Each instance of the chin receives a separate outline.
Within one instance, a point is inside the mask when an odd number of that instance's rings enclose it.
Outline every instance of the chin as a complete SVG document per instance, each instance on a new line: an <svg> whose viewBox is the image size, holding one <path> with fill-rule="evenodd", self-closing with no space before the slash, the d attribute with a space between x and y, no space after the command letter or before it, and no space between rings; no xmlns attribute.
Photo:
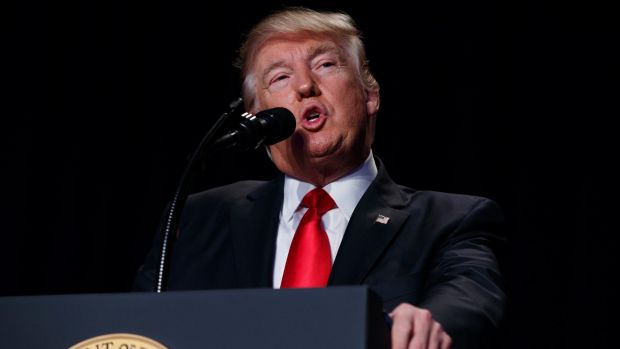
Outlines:
<svg viewBox="0 0 620 349"><path fill-rule="evenodd" d="M319 158L333 155L339 152L342 146L342 142L336 141L332 139L323 137L319 138L318 137L314 139L307 139L306 143L303 146L303 151L306 156L310 158Z"/></svg>
<svg viewBox="0 0 620 349"><path fill-rule="evenodd" d="M332 159L336 157L336 152L331 149L309 149L304 152L304 158L313 163L319 162Z"/></svg>

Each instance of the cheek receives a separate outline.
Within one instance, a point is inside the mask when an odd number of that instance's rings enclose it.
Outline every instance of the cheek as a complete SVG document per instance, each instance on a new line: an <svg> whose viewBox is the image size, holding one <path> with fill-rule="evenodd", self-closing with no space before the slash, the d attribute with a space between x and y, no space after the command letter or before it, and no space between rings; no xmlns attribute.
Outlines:
<svg viewBox="0 0 620 349"><path fill-rule="evenodd" d="M274 92L270 92L266 90L262 90L258 96L255 104L258 110L263 110L275 107L287 107L291 102L292 98L290 93L286 93L283 91Z"/></svg>
<svg viewBox="0 0 620 349"><path fill-rule="evenodd" d="M347 86L348 90L344 95L339 96L345 111L346 109L348 112L346 118L351 124L355 124L366 118L367 114L366 103L366 96L364 91L357 86Z"/></svg>
<svg viewBox="0 0 620 349"><path fill-rule="evenodd" d="M278 143L269 147L272 154L272 158L275 159L279 159L283 157L285 157L288 152L287 150L290 149L291 144L293 136L285 140Z"/></svg>
<svg viewBox="0 0 620 349"><path fill-rule="evenodd" d="M335 91L339 94L338 98L348 104L347 106L351 108L359 109L361 105L365 104L366 96L365 90L357 79L349 74L348 73L347 78L341 80L337 87Z"/></svg>

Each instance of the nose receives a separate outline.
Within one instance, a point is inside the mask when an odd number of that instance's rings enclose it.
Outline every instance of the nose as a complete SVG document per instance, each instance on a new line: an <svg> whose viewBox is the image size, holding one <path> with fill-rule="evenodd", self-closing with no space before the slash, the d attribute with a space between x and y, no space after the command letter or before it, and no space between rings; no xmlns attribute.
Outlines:
<svg viewBox="0 0 620 349"><path fill-rule="evenodd" d="M299 100L306 98L317 96L321 94L320 89L314 77L311 72L307 71L303 71L302 73L298 74L297 84L296 88L297 92L297 96Z"/></svg>

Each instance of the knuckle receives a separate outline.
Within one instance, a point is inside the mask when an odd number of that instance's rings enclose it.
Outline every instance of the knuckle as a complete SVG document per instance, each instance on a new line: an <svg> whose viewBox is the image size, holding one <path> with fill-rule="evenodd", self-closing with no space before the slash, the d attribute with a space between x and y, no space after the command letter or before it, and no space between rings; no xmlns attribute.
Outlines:
<svg viewBox="0 0 620 349"><path fill-rule="evenodd" d="M425 320L428 321L432 320L432 315L430 311L426 309L420 309L419 314L420 317Z"/></svg>
<svg viewBox="0 0 620 349"><path fill-rule="evenodd" d="M402 303L396 307L392 312L392 313L394 316L403 315L411 311L412 307L411 305L404 303Z"/></svg>
<svg viewBox="0 0 620 349"><path fill-rule="evenodd" d="M443 328L442 326L439 322L435 322L435 326L437 331L439 332L443 332Z"/></svg>

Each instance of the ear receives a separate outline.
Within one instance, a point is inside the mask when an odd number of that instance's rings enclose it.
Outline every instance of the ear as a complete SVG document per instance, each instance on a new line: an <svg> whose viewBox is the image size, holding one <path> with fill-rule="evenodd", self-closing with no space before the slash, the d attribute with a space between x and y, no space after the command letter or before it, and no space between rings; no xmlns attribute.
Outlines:
<svg viewBox="0 0 620 349"><path fill-rule="evenodd" d="M379 90L380 89L376 88L374 89L370 89L366 91L366 103L367 111L368 115L372 116L376 115L379 109L380 101L380 97Z"/></svg>

